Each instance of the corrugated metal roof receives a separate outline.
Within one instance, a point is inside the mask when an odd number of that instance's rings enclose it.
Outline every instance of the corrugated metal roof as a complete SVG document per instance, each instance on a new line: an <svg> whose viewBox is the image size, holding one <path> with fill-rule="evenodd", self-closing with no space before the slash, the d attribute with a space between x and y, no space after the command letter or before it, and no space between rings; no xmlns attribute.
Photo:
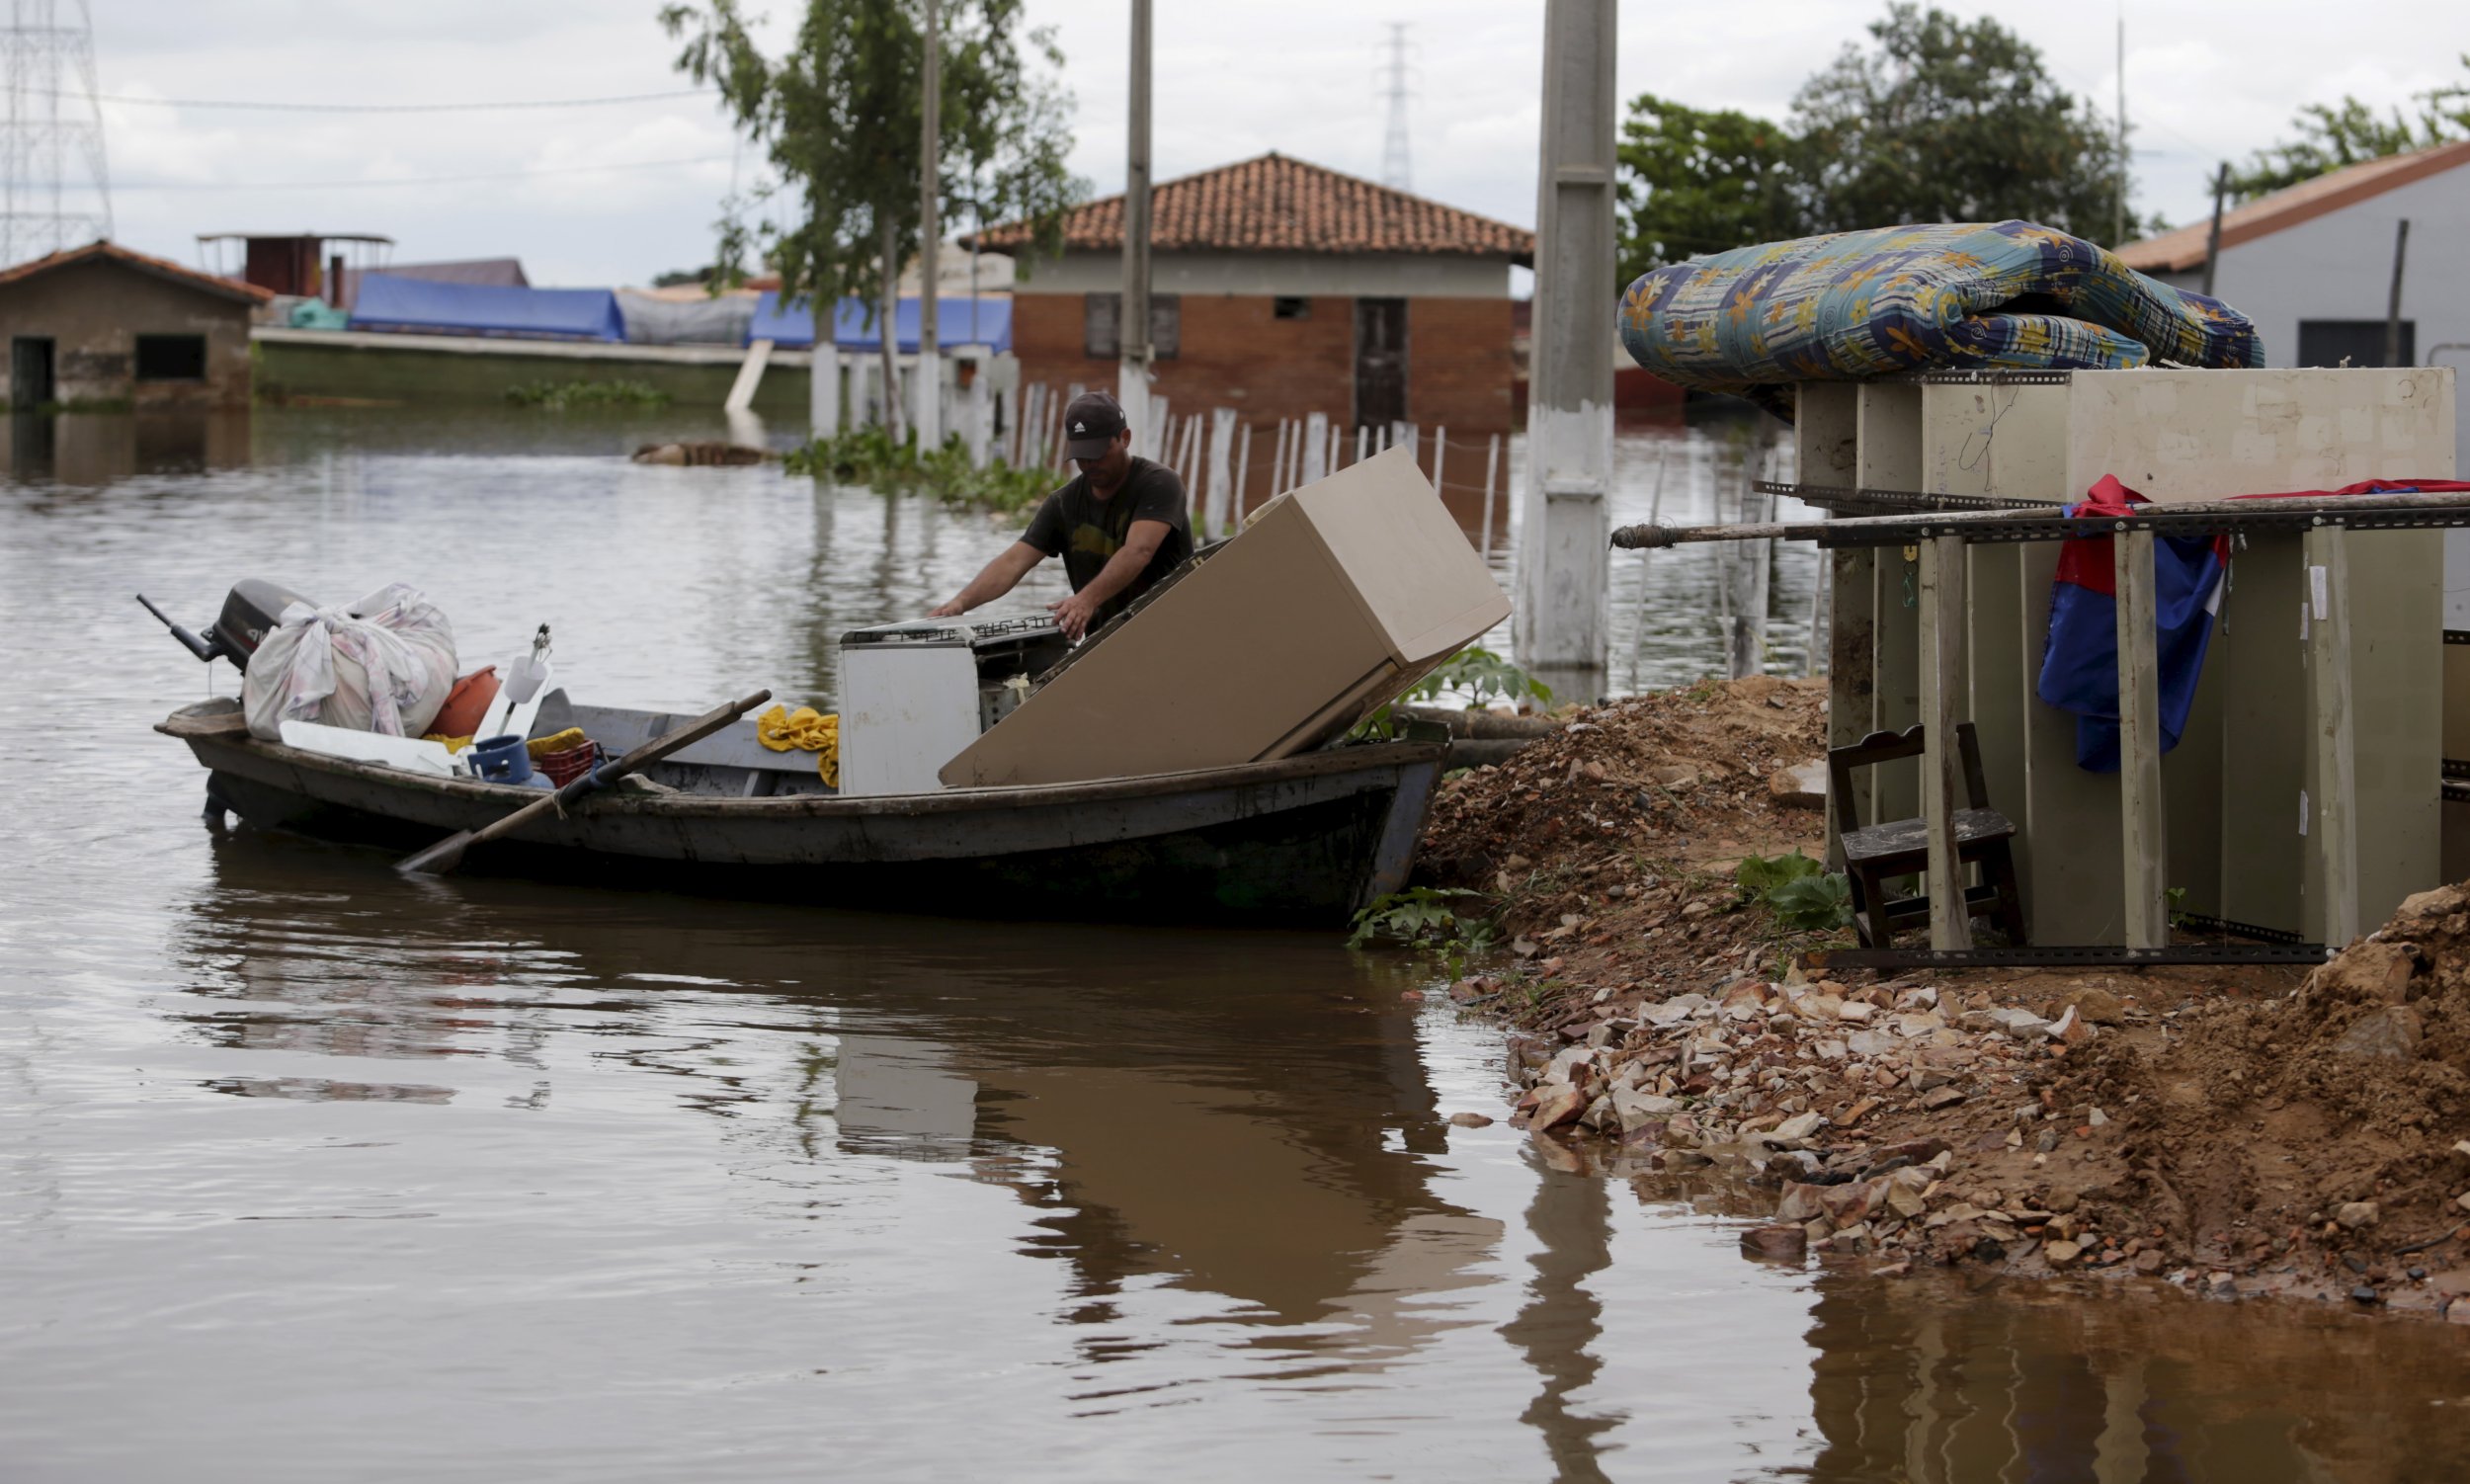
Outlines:
<svg viewBox="0 0 2470 1484"><path fill-rule="evenodd" d="M1152 190L1152 251L1223 251L1478 256L1530 264L1535 240L1533 232L1276 152L1157 185ZM1120 194L1081 206L1065 217L1065 245L1072 250L1119 251L1123 232L1123 198ZM982 245L998 249L1026 246L1030 234L1024 222L988 227Z"/></svg>
<svg viewBox="0 0 2470 1484"><path fill-rule="evenodd" d="M2223 212L2221 246L2225 249L2277 232L2422 179L2470 164L2470 141L2459 141L2425 150L2363 162L2325 174ZM2182 273L2203 265L2210 231L2210 216L2191 225L2122 247L2116 254L2128 267L2147 273Z"/></svg>

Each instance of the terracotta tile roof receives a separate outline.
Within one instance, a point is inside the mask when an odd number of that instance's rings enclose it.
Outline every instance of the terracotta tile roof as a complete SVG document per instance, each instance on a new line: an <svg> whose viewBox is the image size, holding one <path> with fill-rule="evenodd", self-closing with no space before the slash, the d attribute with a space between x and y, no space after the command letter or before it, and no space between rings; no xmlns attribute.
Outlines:
<svg viewBox="0 0 2470 1484"><path fill-rule="evenodd" d="M200 272L171 261L138 253L108 241L98 241L82 247L68 249L0 270L0 287L92 259L107 259L186 287L251 304L264 303L275 296L271 290L241 282Z"/></svg>
<svg viewBox="0 0 2470 1484"><path fill-rule="evenodd" d="M1275 152L1152 187L1152 248L1154 252L1224 251L1477 256L1531 264L1535 238L1532 232ZM1086 204L1065 218L1065 244L1071 250L1119 251L1122 239L1123 198L1120 194ZM1029 232L1023 222L987 227L982 245L998 250L1026 245Z"/></svg>
<svg viewBox="0 0 2470 1484"><path fill-rule="evenodd" d="M2224 211L2220 246L2227 248L2276 232L2392 190L2470 163L2470 141L2458 141L2412 153L2390 156L2346 167ZM2147 273L2177 273L2201 267L2211 226L2208 215L2194 224L2119 248L2117 255L2128 267Z"/></svg>

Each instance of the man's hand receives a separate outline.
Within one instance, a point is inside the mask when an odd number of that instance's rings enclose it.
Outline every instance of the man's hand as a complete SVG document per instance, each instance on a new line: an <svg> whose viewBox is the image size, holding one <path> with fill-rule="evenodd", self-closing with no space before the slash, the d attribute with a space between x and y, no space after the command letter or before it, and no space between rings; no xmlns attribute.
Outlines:
<svg viewBox="0 0 2470 1484"><path fill-rule="evenodd" d="M956 598L929 611L927 618L948 618L957 617L968 611L958 598Z"/></svg>
<svg viewBox="0 0 2470 1484"><path fill-rule="evenodd" d="M1077 642L1084 637L1099 607L1099 602L1082 593L1047 605L1060 630L1070 639Z"/></svg>

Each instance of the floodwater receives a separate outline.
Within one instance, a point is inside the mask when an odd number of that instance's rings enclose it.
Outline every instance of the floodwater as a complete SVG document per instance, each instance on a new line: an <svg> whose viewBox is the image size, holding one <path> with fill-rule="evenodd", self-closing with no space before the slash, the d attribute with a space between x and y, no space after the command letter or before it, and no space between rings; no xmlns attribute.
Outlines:
<svg viewBox="0 0 2470 1484"><path fill-rule="evenodd" d="M693 708L756 683L824 701L841 629L919 612L1010 538L1010 525L753 470L635 468L618 455L651 436L717 434L697 420L265 413L233 426L137 429L124 417L14 426L0 488L0 617L18 659L0 704L7 850L0 852L0 1479L1246 1479L2429 1480L2458 1477L2470 1398L2457 1331L2170 1297L2157 1301L1769 1269L1738 1256L1734 1195L1599 1168L1507 1128L1453 1128L1448 1113L1504 1111L1499 1033L1400 994L1429 982L1419 964L1317 935L1001 923L688 898L632 889L618 867L556 883L399 880L381 856L201 824L199 771L149 723L215 685L127 600L135 589L202 622L236 577L265 574L331 601L412 579L453 615L467 657L499 658L551 619L564 681L593 697ZM1625 438L1622 520L1644 517L1656 459L1668 455L1667 517L1713 510L1730 430L1718 424ZM1677 616L1669 641L1713 669L1719 636ZM1775 581L1781 615L1808 568Z"/></svg>

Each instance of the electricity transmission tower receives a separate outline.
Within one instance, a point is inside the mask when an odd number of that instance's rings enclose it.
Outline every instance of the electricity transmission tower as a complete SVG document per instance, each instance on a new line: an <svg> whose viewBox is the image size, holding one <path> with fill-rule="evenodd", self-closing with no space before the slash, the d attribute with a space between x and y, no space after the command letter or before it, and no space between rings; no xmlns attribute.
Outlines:
<svg viewBox="0 0 2470 1484"><path fill-rule="evenodd" d="M1380 184L1401 191L1412 190L1407 107L1409 96L1407 23L1390 23L1389 59L1382 69L1388 108Z"/></svg>
<svg viewBox="0 0 2470 1484"><path fill-rule="evenodd" d="M97 100L90 12L86 0L7 0L6 26L0 26L0 90L5 90L5 116L0 118L0 267L111 236L112 222L103 124Z"/></svg>

